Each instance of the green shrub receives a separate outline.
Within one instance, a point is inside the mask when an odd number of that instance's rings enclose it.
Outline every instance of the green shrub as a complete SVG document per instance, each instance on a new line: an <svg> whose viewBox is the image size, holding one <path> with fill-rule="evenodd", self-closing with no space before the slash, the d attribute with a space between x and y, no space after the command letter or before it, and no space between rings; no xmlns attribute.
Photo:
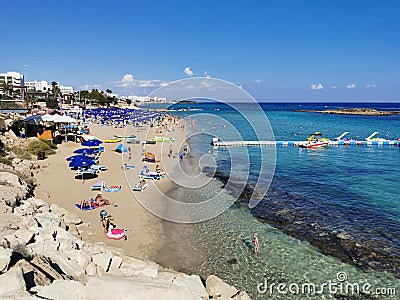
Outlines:
<svg viewBox="0 0 400 300"><path fill-rule="evenodd" d="M55 151L50 148L46 143L40 140L33 140L35 141L31 141L28 145L28 152L34 155L36 155L40 152L44 151L46 156L48 155L55 154Z"/></svg>
<svg viewBox="0 0 400 300"><path fill-rule="evenodd" d="M54 150L57 149L57 145L54 144L50 141L52 140L40 140L46 143L50 148Z"/></svg>
<svg viewBox="0 0 400 300"><path fill-rule="evenodd" d="M0 163L7 165L12 166L12 161L6 158L7 157L1 157L0 155Z"/></svg>
<svg viewBox="0 0 400 300"><path fill-rule="evenodd" d="M11 146L9 149L9 151L12 151L18 157L22 159L30 159L31 157L29 153L24 149L20 147L16 146Z"/></svg>

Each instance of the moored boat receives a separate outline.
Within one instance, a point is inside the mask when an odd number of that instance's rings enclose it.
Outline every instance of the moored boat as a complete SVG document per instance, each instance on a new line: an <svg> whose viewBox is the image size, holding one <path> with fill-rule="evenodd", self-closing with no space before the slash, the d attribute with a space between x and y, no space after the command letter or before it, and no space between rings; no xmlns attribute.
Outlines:
<svg viewBox="0 0 400 300"><path fill-rule="evenodd" d="M310 134L310 136L305 142L299 143L299 147L306 148L318 148L323 147L328 145L330 141L331 140L327 138L323 138L321 133L320 132L316 132L312 134Z"/></svg>

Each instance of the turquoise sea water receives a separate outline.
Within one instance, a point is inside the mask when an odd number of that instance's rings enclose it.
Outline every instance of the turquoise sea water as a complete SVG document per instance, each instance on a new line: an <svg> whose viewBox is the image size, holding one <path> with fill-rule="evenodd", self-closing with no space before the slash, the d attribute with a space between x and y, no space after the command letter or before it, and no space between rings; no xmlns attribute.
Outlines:
<svg viewBox="0 0 400 300"><path fill-rule="evenodd" d="M400 148L391 146L353 146L328 147L324 149L312 150L293 147L276 147L276 153L267 147L251 147L246 149L250 160L250 172L246 171L247 160L234 159L235 165L231 165L232 157L244 155L243 149L213 149L210 143L213 134L224 140L238 140L237 133L224 126L229 123L234 125L244 140L256 140L251 124L258 124L260 111L250 104L244 104L239 108L249 116L248 123L241 121L240 113L220 104L193 104L189 107L202 110L175 112L181 116L191 115L191 119L195 121L190 128L191 159L193 166L197 166L197 160L209 152L217 162L218 178L203 188L194 190L178 188L171 192L176 198L195 199L205 199L217 189L221 189L234 168L236 177L243 170L243 179L249 173L248 185L252 187L260 175L261 160L276 154L276 164L271 185L261 203L251 210L247 207L245 199L241 199L227 211L212 220L188 226L185 232L185 239L199 257L200 264L193 266L181 261L181 268L206 276L212 273L249 292L253 298L306 298L310 295L283 294L274 290L265 294L258 293L257 285L267 279L268 284L291 283L295 284L308 283L320 284L330 281L337 282L337 274L345 271L347 278L344 283L368 283L372 285L371 292L376 288L395 288L400 292L399 274L400 236L400 202L398 188L400 177ZM389 110L400 110L399 104L262 104L262 112L267 115L276 140L303 140L317 130L332 139L345 131L350 131L349 137L362 140L376 130L380 138L394 139L400 137L400 115L379 117L332 115L296 112L297 109L319 109L358 106ZM258 231L261 253L257 256L252 253L251 234ZM326 292L316 298L334 298L333 294ZM369 298L367 293L352 295L357 299ZM230 191L223 191L220 197L231 197ZM350 295L342 290L341 295Z"/></svg>

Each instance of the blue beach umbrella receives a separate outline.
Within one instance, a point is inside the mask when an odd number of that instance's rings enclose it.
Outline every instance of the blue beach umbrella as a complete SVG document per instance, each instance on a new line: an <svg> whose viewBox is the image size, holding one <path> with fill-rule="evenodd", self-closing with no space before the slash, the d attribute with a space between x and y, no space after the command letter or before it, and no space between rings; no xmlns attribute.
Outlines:
<svg viewBox="0 0 400 300"><path fill-rule="evenodd" d="M73 153L82 154L92 154L94 151L94 149L88 148L80 148L82 149L78 149L73 152Z"/></svg>
<svg viewBox="0 0 400 300"><path fill-rule="evenodd" d="M76 160L72 160L69 164L69 167L73 168L84 167L89 167L95 164L92 160L86 159L87 160L79 159L74 159Z"/></svg>
<svg viewBox="0 0 400 300"><path fill-rule="evenodd" d="M102 141L98 140L88 140L90 141L86 141L81 144L83 146L92 147L96 147L103 143Z"/></svg>
<svg viewBox="0 0 400 300"><path fill-rule="evenodd" d="M78 160L87 159L87 157L83 155L76 155L69 157L66 159L67 161Z"/></svg>

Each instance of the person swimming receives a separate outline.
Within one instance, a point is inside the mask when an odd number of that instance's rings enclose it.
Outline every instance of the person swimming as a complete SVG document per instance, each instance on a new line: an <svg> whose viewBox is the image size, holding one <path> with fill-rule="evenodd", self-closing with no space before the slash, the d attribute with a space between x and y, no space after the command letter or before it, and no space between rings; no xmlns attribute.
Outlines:
<svg viewBox="0 0 400 300"><path fill-rule="evenodd" d="M259 253L259 244L258 237L257 233L254 233L253 236L254 249L254 253Z"/></svg>

